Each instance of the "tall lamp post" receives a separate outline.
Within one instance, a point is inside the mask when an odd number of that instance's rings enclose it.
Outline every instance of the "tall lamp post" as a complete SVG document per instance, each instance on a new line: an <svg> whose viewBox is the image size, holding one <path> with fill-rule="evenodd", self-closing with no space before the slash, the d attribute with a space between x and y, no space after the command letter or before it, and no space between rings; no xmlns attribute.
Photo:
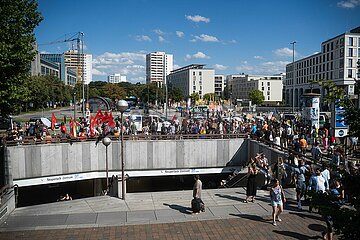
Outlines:
<svg viewBox="0 0 360 240"><path fill-rule="evenodd" d="M125 178L124 169L125 165L124 160L124 146L123 141L124 143L123 136L123 113L127 110L128 106L128 103L124 100L119 100L117 103L118 110L120 111L121 115L121 163L122 169L121 167L122 175L122 180L121 178L122 184L122 199L125 200Z"/></svg>
<svg viewBox="0 0 360 240"><path fill-rule="evenodd" d="M109 184L108 171L108 147L111 143L111 139L108 137L106 137L102 139L102 142L106 148L106 190L108 191Z"/></svg>
<svg viewBox="0 0 360 240"><path fill-rule="evenodd" d="M294 65L295 59L295 47L296 41L294 41L289 44L291 44L293 49L292 48L293 52L293 59L292 63L293 61L292 67L293 65L293 75L292 80L293 78L292 87L293 91L292 92L292 111L294 114L295 110L295 106L294 108L295 100L295 63Z"/></svg>

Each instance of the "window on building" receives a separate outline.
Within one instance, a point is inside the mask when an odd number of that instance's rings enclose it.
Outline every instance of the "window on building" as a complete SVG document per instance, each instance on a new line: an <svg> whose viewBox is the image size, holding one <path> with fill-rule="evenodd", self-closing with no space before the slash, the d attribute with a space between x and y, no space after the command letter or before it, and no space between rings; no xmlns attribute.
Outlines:
<svg viewBox="0 0 360 240"><path fill-rule="evenodd" d="M353 57L353 48L349 48L348 51L348 55L349 57Z"/></svg>
<svg viewBox="0 0 360 240"><path fill-rule="evenodd" d="M264 87L260 88L262 89L263 92L265 88Z"/></svg>
<svg viewBox="0 0 360 240"><path fill-rule="evenodd" d="M344 59L340 59L339 68L344 68Z"/></svg>
<svg viewBox="0 0 360 240"><path fill-rule="evenodd" d="M340 50L340 57L344 57L344 49L342 47Z"/></svg>
<svg viewBox="0 0 360 240"><path fill-rule="evenodd" d="M267 82L267 86L270 86L270 82Z"/></svg>
<svg viewBox="0 0 360 240"><path fill-rule="evenodd" d="M270 91L270 87L268 87L268 91Z"/></svg>
<svg viewBox="0 0 360 240"><path fill-rule="evenodd" d="M348 47L349 46L354 46L354 38L353 37L349 37Z"/></svg>
<svg viewBox="0 0 360 240"><path fill-rule="evenodd" d="M268 96L268 100L270 100L270 96Z"/></svg>
<svg viewBox="0 0 360 240"><path fill-rule="evenodd" d="M200 70L199 75L200 76L202 76L202 72Z"/></svg>
<svg viewBox="0 0 360 240"><path fill-rule="evenodd" d="M268 97L270 94L270 92L268 90L267 93Z"/></svg>
<svg viewBox="0 0 360 240"><path fill-rule="evenodd" d="M352 78L352 69L348 69L348 78Z"/></svg>
<svg viewBox="0 0 360 240"><path fill-rule="evenodd" d="M347 66L348 67L353 67L353 59L348 59Z"/></svg>
<svg viewBox="0 0 360 240"><path fill-rule="evenodd" d="M193 90L196 90L196 86L193 86Z"/></svg>

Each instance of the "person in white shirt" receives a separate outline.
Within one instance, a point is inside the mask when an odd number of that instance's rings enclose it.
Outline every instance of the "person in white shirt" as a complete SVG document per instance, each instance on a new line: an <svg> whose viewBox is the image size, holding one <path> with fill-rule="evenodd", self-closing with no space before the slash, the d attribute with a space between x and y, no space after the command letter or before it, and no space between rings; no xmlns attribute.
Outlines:
<svg viewBox="0 0 360 240"><path fill-rule="evenodd" d="M321 171L319 167L317 170L316 168L316 177L317 181L316 192L325 192L326 189L325 184L325 180L323 176L321 175Z"/></svg>
<svg viewBox="0 0 360 240"><path fill-rule="evenodd" d="M324 169L325 168L321 173L321 175L325 180L325 189L328 190L329 190L329 186L330 176L329 166L328 165L324 165Z"/></svg>

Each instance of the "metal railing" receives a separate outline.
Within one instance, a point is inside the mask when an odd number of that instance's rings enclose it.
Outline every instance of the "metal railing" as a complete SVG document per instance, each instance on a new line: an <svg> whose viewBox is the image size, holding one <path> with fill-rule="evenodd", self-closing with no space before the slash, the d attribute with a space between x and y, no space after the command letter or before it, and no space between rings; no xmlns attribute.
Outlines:
<svg viewBox="0 0 360 240"><path fill-rule="evenodd" d="M229 139L244 138L248 138L248 134L242 133L238 134L185 134L163 135L147 135L143 134L133 135L124 135L124 140L180 140L197 139L201 140L206 139ZM96 137L66 137L62 138L57 136L50 139L39 139L29 136L25 136L21 142L13 140L3 140L4 146L28 145L50 144L61 143L69 143L69 144L77 142L89 142L87 141L99 142L103 138L102 136ZM113 140L120 140L120 136L109 135L107 136Z"/></svg>

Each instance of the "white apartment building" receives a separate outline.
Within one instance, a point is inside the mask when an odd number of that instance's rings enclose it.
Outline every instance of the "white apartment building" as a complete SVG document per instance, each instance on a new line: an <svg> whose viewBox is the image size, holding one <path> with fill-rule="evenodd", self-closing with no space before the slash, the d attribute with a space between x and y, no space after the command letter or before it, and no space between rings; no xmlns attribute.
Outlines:
<svg viewBox="0 0 360 240"><path fill-rule="evenodd" d="M285 103L288 105L293 105L293 92L295 93L294 98L294 106L297 107L300 105L301 96L305 93L310 91L321 94L323 96L327 94L326 90L317 84L310 84L314 81L330 80L345 89L348 95L354 95L354 84L357 79L357 62L360 58L360 26L352 30L325 41L321 45L321 52L296 61L286 66L285 97Z"/></svg>
<svg viewBox="0 0 360 240"><path fill-rule="evenodd" d="M169 54L167 54L164 52L153 52L146 55L146 83L151 83L155 82L160 86L165 83L166 79L166 76L170 74L173 69L173 55Z"/></svg>
<svg viewBox="0 0 360 240"><path fill-rule="evenodd" d="M253 90L260 90L265 98L263 103L266 105L272 105L277 104L282 102L283 90L283 81L284 75L280 74L278 75L261 76L259 75L240 75L236 77L231 78L231 91L233 99L249 99L249 93Z"/></svg>
<svg viewBox="0 0 360 240"><path fill-rule="evenodd" d="M89 84L92 80L92 55L90 54L81 54L79 55L77 50L69 50L71 51L64 52L64 63L67 68L69 68L73 69L78 73L77 80L78 83L82 83L81 73L83 72L84 84Z"/></svg>
<svg viewBox="0 0 360 240"><path fill-rule="evenodd" d="M222 97L225 85L225 77L224 75L220 75L216 74L215 76L214 83L214 92L217 96Z"/></svg>
<svg viewBox="0 0 360 240"><path fill-rule="evenodd" d="M116 74L112 74L108 76L107 81L109 83L114 83L127 82L126 76L122 75L118 73L114 73Z"/></svg>
<svg viewBox="0 0 360 240"><path fill-rule="evenodd" d="M189 96L194 93L198 93L201 99L205 94L215 92L215 69L207 69L203 67L206 65L200 64L192 64L187 66L177 69L171 72L167 77L167 81L174 87L179 88L182 92L184 96Z"/></svg>

